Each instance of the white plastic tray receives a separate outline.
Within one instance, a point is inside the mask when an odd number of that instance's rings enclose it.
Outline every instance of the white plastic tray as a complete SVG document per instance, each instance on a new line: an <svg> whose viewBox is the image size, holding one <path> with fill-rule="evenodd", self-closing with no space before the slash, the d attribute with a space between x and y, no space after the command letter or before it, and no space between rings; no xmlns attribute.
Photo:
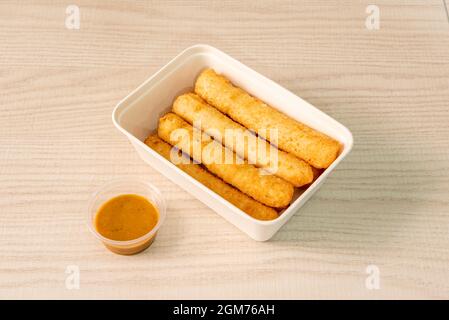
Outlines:
<svg viewBox="0 0 449 320"><path fill-rule="evenodd" d="M346 127L289 91L217 49L207 45L196 45L186 49L116 105L112 115L113 123L122 132L126 135L142 159L194 196L255 240L262 241L268 240L281 228L318 189L327 177L351 150L353 143L352 134ZM181 94L192 90L195 81L200 72L207 67L212 68L218 72L223 74L238 86L289 116L306 124L340 141L343 145L341 153L331 166L325 170L317 180L303 192L296 192L293 201L289 207L285 209L280 217L271 221L260 221L251 217L197 181L186 174L143 143L147 136L156 130L159 118L171 109L174 99Z"/></svg>

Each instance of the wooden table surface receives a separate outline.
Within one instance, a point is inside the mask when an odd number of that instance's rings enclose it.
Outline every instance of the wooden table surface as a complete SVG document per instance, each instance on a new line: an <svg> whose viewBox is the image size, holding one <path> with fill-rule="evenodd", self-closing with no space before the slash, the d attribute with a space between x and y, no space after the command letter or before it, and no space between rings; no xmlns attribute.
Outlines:
<svg viewBox="0 0 449 320"><path fill-rule="evenodd" d="M80 10L80 30L66 28L68 1L0 1L0 298L363 298L449 298L449 21L443 0L294 1L114 1L73 0ZM116 103L182 50L196 43L206 43L219 48L302 97L350 128L355 138L355 148L307 204L268 243L255 242L142 161L124 136L112 126L111 113ZM92 237L85 224L87 201L93 190L105 182L117 177L144 177L161 189L169 203L168 217L154 245L144 253L129 257L113 255ZM380 11L380 30L368 30L365 24L368 4L376 4ZM71 286L67 279L79 268L79 288Z"/></svg>

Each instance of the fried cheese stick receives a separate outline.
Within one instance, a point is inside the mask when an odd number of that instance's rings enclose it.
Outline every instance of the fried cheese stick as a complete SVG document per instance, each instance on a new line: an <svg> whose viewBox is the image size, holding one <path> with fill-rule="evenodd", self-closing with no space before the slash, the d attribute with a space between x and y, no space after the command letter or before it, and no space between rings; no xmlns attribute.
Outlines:
<svg viewBox="0 0 449 320"><path fill-rule="evenodd" d="M278 216L277 212L272 208L266 206L253 199L231 186L227 184L209 172L198 164L190 163L180 163L176 165L186 173L243 211L253 218L260 220L272 220L277 218ZM145 141L146 144L165 158L170 161L170 155L172 146L163 141L155 134L148 137Z"/></svg>
<svg viewBox="0 0 449 320"><path fill-rule="evenodd" d="M173 104L173 112L177 114L195 126L200 125L200 129L233 151L242 158L247 159L250 163L263 168L288 181L297 187L310 183L313 178L313 174L311 166L305 162L288 153L278 150L263 139L257 137L245 128L205 102L204 100L194 93L190 93L179 96Z"/></svg>
<svg viewBox="0 0 449 320"><path fill-rule="evenodd" d="M306 161L313 166L317 168L327 168L336 158L340 150L340 146L339 142L301 123L296 121L249 94L240 88L236 87L225 77L216 73L211 69L206 69L200 75L195 84L195 92L210 104L229 116L237 122L254 131L270 142L269 131L274 129L278 129L278 139L277 146L281 149L290 153Z"/></svg>
<svg viewBox="0 0 449 320"><path fill-rule="evenodd" d="M292 199L294 188L292 184L274 175L264 174L262 169L259 169L238 157L230 150L224 147L218 142L213 140L209 136L194 128L180 117L173 113L169 113L159 119L158 134L160 138L191 156L194 160L201 163L211 172L249 196L262 203L270 207L281 208L288 206Z"/></svg>

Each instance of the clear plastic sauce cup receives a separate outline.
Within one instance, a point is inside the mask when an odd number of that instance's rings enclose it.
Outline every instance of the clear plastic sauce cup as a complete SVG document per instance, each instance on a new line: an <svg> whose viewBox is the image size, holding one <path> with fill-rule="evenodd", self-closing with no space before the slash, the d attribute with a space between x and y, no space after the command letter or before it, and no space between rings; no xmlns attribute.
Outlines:
<svg viewBox="0 0 449 320"><path fill-rule="evenodd" d="M111 251L118 254L126 255L130 255L138 253L149 247L153 242L159 229L165 220L166 212L166 204L159 190L151 184L144 180L140 179L122 179L109 182L98 189L91 197L88 204L88 210L87 223L90 230L94 236L98 239ZM133 240L121 241L109 239L101 235L95 227L95 218L97 213L101 206L109 200L122 194L135 194L143 197L153 204L158 211L159 215L157 223L149 232L142 236Z"/></svg>

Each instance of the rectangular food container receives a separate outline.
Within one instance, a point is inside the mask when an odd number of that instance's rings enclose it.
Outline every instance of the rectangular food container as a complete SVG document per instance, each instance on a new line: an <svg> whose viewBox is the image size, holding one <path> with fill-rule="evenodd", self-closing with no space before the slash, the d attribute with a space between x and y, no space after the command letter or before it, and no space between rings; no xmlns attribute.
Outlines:
<svg viewBox="0 0 449 320"><path fill-rule="evenodd" d="M126 135L142 159L175 183L204 203L224 218L233 224L252 238L258 241L265 241L271 238L300 208L318 189L327 177L351 150L353 143L352 135L346 127L291 92L234 59L216 48L206 45L196 45L186 49L167 64L116 105L112 117L114 125ZM229 78L233 83L294 119L302 122L313 128L326 134L341 142L343 146L338 158L326 169L316 181L305 190L296 192L292 203L282 213L277 219L270 221L260 221L251 217L188 175L147 146L144 141L148 135L156 130L159 118L171 109L174 99L181 94L192 91L195 80L201 71L209 67Z"/></svg>

